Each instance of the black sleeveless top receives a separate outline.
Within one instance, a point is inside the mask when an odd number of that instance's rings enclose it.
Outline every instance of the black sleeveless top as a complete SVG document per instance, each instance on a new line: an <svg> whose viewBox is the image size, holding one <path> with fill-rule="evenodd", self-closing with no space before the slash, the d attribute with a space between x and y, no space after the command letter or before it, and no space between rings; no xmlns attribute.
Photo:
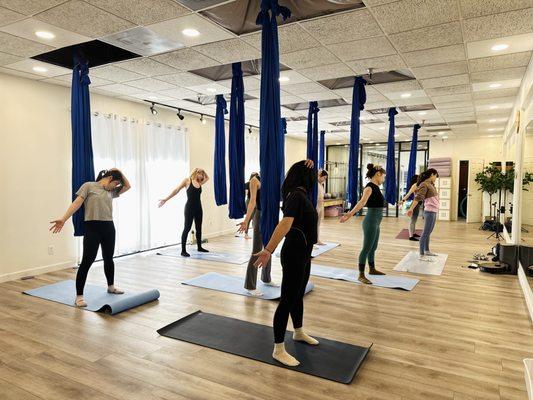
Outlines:
<svg viewBox="0 0 533 400"><path fill-rule="evenodd" d="M202 191L202 187L196 188L191 181L186 191L187 195L187 205L194 207L201 207L201 201L200 196Z"/></svg>
<svg viewBox="0 0 533 400"><path fill-rule="evenodd" d="M293 217L294 219L291 229L295 229L300 231L304 234L307 244L312 247L317 241L317 230L318 216L317 211L308 197L306 192L299 188L289 194L284 202L282 210L285 217Z"/></svg>
<svg viewBox="0 0 533 400"><path fill-rule="evenodd" d="M367 209L368 208L381 208L385 207L385 202L383 194L382 194L380 189L377 185L372 182L369 182L365 187L369 187L373 190L366 204Z"/></svg>

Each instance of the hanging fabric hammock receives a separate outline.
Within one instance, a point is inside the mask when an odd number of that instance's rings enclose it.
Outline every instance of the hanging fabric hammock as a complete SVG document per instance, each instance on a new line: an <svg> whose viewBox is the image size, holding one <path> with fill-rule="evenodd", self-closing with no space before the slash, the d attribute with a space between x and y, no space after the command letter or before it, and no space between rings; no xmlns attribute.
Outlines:
<svg viewBox="0 0 533 400"><path fill-rule="evenodd" d="M365 88L366 80L361 77L356 77L354 82L352 98L352 110L351 115L350 138L349 161L348 172L347 199L351 208L358 202L359 172L359 155L360 133L360 114L363 109L366 102L366 92Z"/></svg>
<svg viewBox="0 0 533 400"><path fill-rule="evenodd" d="M418 148L418 132L421 127L418 123L413 126L413 131L410 151L410 155L406 183L405 194L409 191L410 187L410 183L412 178L416 173L417 150ZM411 197L412 199L412 194Z"/></svg>
<svg viewBox="0 0 533 400"><path fill-rule="evenodd" d="M224 115L228 113L227 108L227 103L223 95L216 95L216 102L215 133L214 172L214 185L215 201L218 207L219 206L227 204L226 168L225 151L225 126Z"/></svg>
<svg viewBox="0 0 533 400"><path fill-rule="evenodd" d="M317 172L318 158L318 114L319 110L317 101L310 101L309 104L308 116L307 125L307 159L314 161L314 167L315 173ZM310 198L315 208L317 204L317 198L318 192L316 184L315 186L310 194Z"/></svg>
<svg viewBox="0 0 533 400"><path fill-rule="evenodd" d="M280 133L279 138L280 136L280 150L281 148L279 161L280 165L280 194L281 192L281 187L283 183L285 176L285 136L287 133L287 123L286 118L281 118Z"/></svg>
<svg viewBox="0 0 533 400"><path fill-rule="evenodd" d="M318 164L318 168L321 169L325 169L325 132L323 129L320 133L319 144Z"/></svg>
<svg viewBox="0 0 533 400"><path fill-rule="evenodd" d="M397 200L397 190L396 173L395 150L395 115L398 113L395 107L391 107L388 112L389 120L389 127L387 147L387 161L386 168L385 191L385 198L387 202L392 205L396 204Z"/></svg>

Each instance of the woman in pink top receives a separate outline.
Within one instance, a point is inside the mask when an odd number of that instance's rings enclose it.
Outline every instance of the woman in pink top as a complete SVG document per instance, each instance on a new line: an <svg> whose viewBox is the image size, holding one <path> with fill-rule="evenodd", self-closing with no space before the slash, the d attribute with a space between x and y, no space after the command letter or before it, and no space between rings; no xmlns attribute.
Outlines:
<svg viewBox="0 0 533 400"><path fill-rule="evenodd" d="M420 261L431 262L435 261L432 257L438 255L429 251L429 246L430 236L434 228L439 210L439 202L438 193L435 187L434 183L438 176L437 170L431 168L420 174L418 181L418 188L416 192L415 197L407 213L408 216L411 216L414 210L421 201L424 205L424 215L425 223L423 232L419 242L420 246Z"/></svg>

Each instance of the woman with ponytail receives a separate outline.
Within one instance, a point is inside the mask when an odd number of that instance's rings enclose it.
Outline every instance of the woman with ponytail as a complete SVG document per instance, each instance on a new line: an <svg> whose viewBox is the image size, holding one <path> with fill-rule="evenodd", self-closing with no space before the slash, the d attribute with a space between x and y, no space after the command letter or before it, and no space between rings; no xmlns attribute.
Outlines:
<svg viewBox="0 0 533 400"><path fill-rule="evenodd" d="M364 236L363 246L359 255L359 281L365 284L373 284L364 274L366 262L368 261L370 275L384 275L384 273L379 271L375 268L375 252L378 245L380 233L380 225L382 218L385 205L385 201L379 186L383 184L386 173L385 168L371 163L367 165L367 171L366 176L370 181L364 188L362 197L350 212L341 217L340 222L343 223L347 221L364 207L367 206L367 212L362 224Z"/></svg>
<svg viewBox="0 0 533 400"><path fill-rule="evenodd" d="M414 209L412 214L410 218L409 233L409 240L414 241L419 241L419 236L416 232L416 223L418 218L421 205L419 203ZM415 174L411 179L409 186L410 188L404 197L400 200L399 204L401 205L413 195L417 191L418 187L418 178L419 176Z"/></svg>
<svg viewBox="0 0 533 400"><path fill-rule="evenodd" d="M56 233L61 231L66 221L83 205L85 210L84 223L85 231L83 241L83 254L76 278L76 290L77 294L75 304L78 308L88 306L83 297L84 288L89 270L97 256L98 250L101 245L104 265L104 270L108 286L107 293L118 294L124 294L122 290L114 286L114 265L113 258L115 243L115 229L113 221L112 201L131 188L129 181L117 168L100 171L95 182L85 182L76 193L77 197L71 204L62 218L52 221L51 232Z"/></svg>

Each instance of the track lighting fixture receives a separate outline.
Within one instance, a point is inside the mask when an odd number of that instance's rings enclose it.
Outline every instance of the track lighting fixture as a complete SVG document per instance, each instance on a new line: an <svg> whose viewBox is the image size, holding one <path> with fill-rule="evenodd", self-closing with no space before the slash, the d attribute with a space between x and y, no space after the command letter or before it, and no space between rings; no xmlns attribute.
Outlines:
<svg viewBox="0 0 533 400"><path fill-rule="evenodd" d="M157 115L158 113L159 112L155 109L155 105L152 101L150 108L150 112L154 115Z"/></svg>
<svg viewBox="0 0 533 400"><path fill-rule="evenodd" d="M185 118L184 115L181 114L181 109L178 109L177 117L181 120L183 120Z"/></svg>
<svg viewBox="0 0 533 400"><path fill-rule="evenodd" d="M207 122L206 119L205 119L203 114L201 114L200 119L201 122L204 126Z"/></svg>
<svg viewBox="0 0 533 400"><path fill-rule="evenodd" d="M248 130L249 134L252 134L252 126L250 125Z"/></svg>

